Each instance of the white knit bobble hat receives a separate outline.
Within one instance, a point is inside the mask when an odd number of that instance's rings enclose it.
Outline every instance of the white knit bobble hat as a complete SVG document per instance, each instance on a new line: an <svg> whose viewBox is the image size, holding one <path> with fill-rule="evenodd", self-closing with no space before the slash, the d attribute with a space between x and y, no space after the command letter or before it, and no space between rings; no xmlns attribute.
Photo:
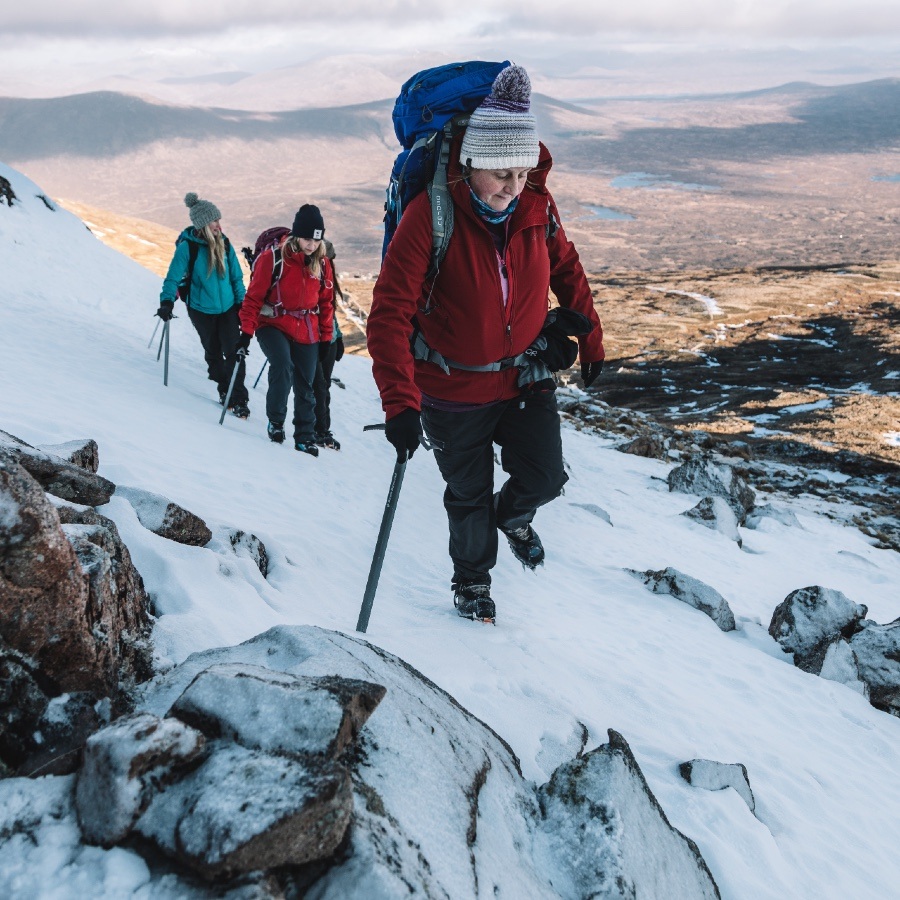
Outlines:
<svg viewBox="0 0 900 900"><path fill-rule="evenodd" d="M502 70L495 79L490 93L471 115L461 146L460 163L475 169L503 169L513 167L532 167L537 165L540 151L534 115L530 111L531 84L528 74L522 66L510 65Z"/></svg>

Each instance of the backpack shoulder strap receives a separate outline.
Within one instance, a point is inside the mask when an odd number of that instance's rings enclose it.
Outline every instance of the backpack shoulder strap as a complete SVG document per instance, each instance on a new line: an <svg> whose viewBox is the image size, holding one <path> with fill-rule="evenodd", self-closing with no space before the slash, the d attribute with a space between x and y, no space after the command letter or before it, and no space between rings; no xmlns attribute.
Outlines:
<svg viewBox="0 0 900 900"><path fill-rule="evenodd" d="M552 210L551 204L548 200L547 208L548 222L545 228L546 241L549 241L554 238L559 228L559 222Z"/></svg>
<svg viewBox="0 0 900 900"><path fill-rule="evenodd" d="M428 193L431 204L432 216L432 252L430 265L426 277L427 281L433 279L438 273L442 262L445 257L454 226L454 210L447 177L450 149L454 134L468 122L468 113L450 119L443 127L439 155L433 178L428 187Z"/></svg>
<svg viewBox="0 0 900 900"><path fill-rule="evenodd" d="M190 307L190 299L191 287L195 265L199 250L199 246L195 241L186 239L188 246L188 264L183 281L183 289L181 292L187 306Z"/></svg>

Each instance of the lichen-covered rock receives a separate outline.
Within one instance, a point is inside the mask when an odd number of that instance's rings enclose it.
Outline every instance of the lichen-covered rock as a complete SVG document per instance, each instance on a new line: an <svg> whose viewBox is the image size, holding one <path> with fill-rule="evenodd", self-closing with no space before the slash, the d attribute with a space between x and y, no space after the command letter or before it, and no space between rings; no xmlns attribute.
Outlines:
<svg viewBox="0 0 900 900"><path fill-rule="evenodd" d="M161 719L146 712L120 719L90 737L85 745L83 766L78 776L76 791L76 807L83 836L88 843L110 846L124 839L158 792L177 777L180 770L200 756L206 746L203 735L176 719Z"/></svg>
<svg viewBox="0 0 900 900"><path fill-rule="evenodd" d="M120 486L116 491L117 495L126 498L134 509L141 524L149 530L167 539L190 546L205 546L212 539L212 532L201 518L164 497L138 488Z"/></svg>
<svg viewBox="0 0 900 900"><path fill-rule="evenodd" d="M0 638L0 759L10 772L15 771L37 747L34 737L41 717L49 701L49 696L45 689L53 690L42 677L34 661L10 647ZM43 688L39 681L44 681Z"/></svg>
<svg viewBox="0 0 900 900"><path fill-rule="evenodd" d="M99 467L99 448L97 442L92 439L80 439L66 442L62 444L52 445L42 445L37 448L43 452L54 455L73 465L95 474Z"/></svg>
<svg viewBox="0 0 900 900"><path fill-rule="evenodd" d="M282 755L300 757L311 754L335 759L358 735L360 730L385 694L384 686L353 679L343 679L335 676L318 678L295 676L256 666L234 664L213 666L199 673L173 705L169 713L190 724L211 738L223 737L249 748Z"/></svg>
<svg viewBox="0 0 900 900"><path fill-rule="evenodd" d="M746 803L751 812L755 812L755 799L750 786L749 777L746 766L740 763L727 764L711 760L696 759L682 763L679 767L680 775L692 785L709 790L722 790L730 787L734 789Z"/></svg>
<svg viewBox="0 0 900 900"><path fill-rule="evenodd" d="M663 435L652 432L643 432L632 440L615 447L620 452L652 459L663 460L668 457L669 448L667 440Z"/></svg>
<svg viewBox="0 0 900 900"><path fill-rule="evenodd" d="M735 631L736 625L733 613L724 597L712 587L671 567L662 570L658 571L647 570L643 572L635 570L626 570L640 580L654 593L670 595L692 606L710 617L722 631Z"/></svg>
<svg viewBox="0 0 900 900"><path fill-rule="evenodd" d="M867 612L867 607L852 601L839 591L818 586L809 586L792 592L776 607L768 629L769 633L786 652L793 653L795 665L810 672L816 668L820 651L839 637L850 638Z"/></svg>

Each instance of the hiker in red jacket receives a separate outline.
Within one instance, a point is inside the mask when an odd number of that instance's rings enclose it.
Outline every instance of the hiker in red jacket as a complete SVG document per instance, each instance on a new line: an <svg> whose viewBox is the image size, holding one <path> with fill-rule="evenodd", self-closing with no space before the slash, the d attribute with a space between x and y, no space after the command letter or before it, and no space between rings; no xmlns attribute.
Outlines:
<svg viewBox="0 0 900 900"><path fill-rule="evenodd" d="M240 314L241 332L238 347L247 350L254 332L269 362L266 410L269 421L266 432L274 443L284 442L288 395L292 386L294 393L293 433L295 449L313 456L319 455L315 440L315 397L313 387L321 343L331 343L334 317L333 294L333 274L330 261L326 258L324 242L324 222L319 208L305 203L297 212L290 233L284 236L278 246L264 251L256 262ZM282 273L273 286L273 273L279 252L283 261Z"/></svg>
<svg viewBox="0 0 900 900"><path fill-rule="evenodd" d="M368 347L386 418L386 435L402 461L412 456L424 433L431 442L446 486L443 498L449 521L455 607L461 616L493 621L496 608L490 596L491 573L498 551L498 529L505 535L516 558L532 570L544 561L544 548L531 524L537 509L559 495L566 481L552 371L570 367L579 351L583 384L590 387L601 371L603 358L602 329L577 252L559 223L557 208L545 185L552 158L538 139L530 102L530 82L523 68L509 65L496 78L491 93L473 113L467 128L451 147L449 176L455 222L446 255L434 280L426 280L432 249L432 209L425 190L409 204L390 243L375 288L367 327ZM500 447L502 465L509 478L495 494L493 486L494 443ZM547 313L550 289L561 305ZM578 346L567 335L580 335Z"/></svg>

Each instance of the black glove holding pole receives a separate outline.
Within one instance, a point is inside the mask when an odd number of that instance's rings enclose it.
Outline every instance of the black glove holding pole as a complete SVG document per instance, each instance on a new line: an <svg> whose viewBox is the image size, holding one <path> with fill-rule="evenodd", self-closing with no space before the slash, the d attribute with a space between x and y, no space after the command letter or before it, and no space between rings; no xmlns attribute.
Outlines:
<svg viewBox="0 0 900 900"><path fill-rule="evenodd" d="M585 388L590 387L596 380L602 371L603 365L603 360L599 360L594 362L582 363L581 368L581 374L583 383Z"/></svg>
<svg viewBox="0 0 900 900"><path fill-rule="evenodd" d="M419 445L423 433L420 412L412 408L407 408L387 421L385 425L385 433L388 440L395 448L397 452L397 461L401 463L412 457Z"/></svg>
<svg viewBox="0 0 900 900"><path fill-rule="evenodd" d="M249 352L249 346L252 339L252 335L242 332L241 332L236 344L235 353L242 353L245 357Z"/></svg>
<svg viewBox="0 0 900 900"><path fill-rule="evenodd" d="M156 314L163 322L169 322L173 317L174 303L171 301L162 301Z"/></svg>

